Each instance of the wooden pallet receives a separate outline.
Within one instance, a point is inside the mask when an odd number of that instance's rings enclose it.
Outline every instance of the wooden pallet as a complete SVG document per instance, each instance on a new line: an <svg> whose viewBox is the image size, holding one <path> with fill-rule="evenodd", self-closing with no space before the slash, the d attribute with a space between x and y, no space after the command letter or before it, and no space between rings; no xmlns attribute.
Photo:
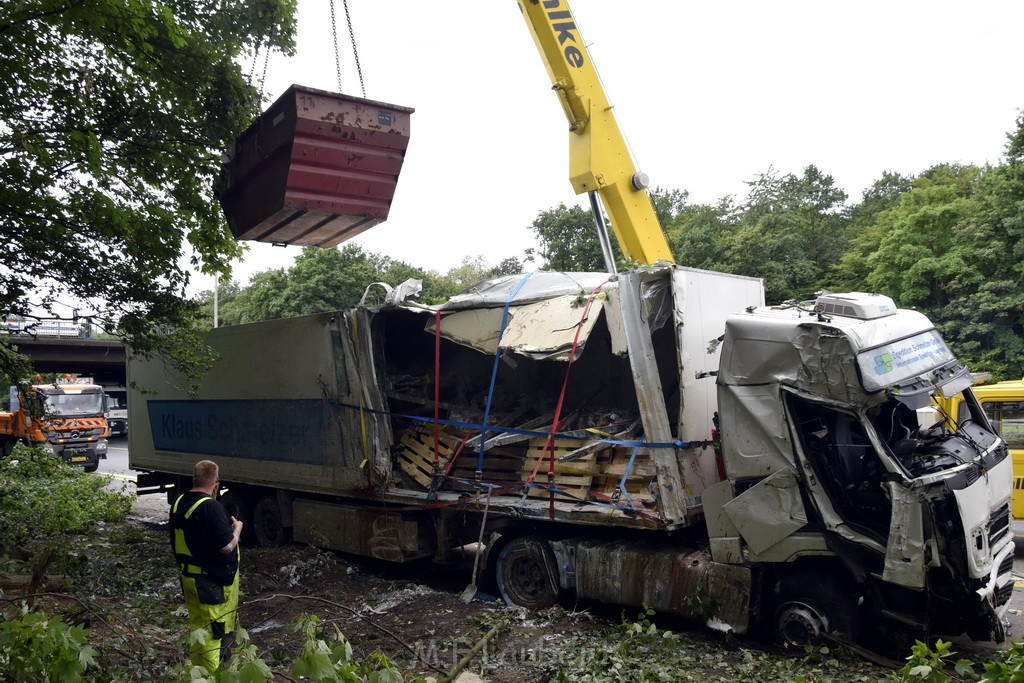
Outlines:
<svg viewBox="0 0 1024 683"><path fill-rule="evenodd" d="M618 492L621 502L626 502L618 491L620 483L628 465L633 449L627 446L617 446L602 453L598 460L599 474L594 476L593 490L613 498ZM641 505L646 508L654 507L656 503L653 495L648 486L656 475L656 467L650 458L648 451L642 448L637 454L625 482L626 491L634 505Z"/></svg>
<svg viewBox="0 0 1024 683"><path fill-rule="evenodd" d="M581 457L567 461L560 459L581 450L581 441L569 439L556 439L553 444L554 458L554 476L552 484L560 491L568 495L555 494L556 498L586 500L594 477L597 472L597 450L591 450ZM525 460L521 472L521 481L526 481L536 468L536 475L533 480L537 485L549 486L548 475L552 449L545 448L548 439L540 437L530 440ZM550 491L530 487L527 494L532 498L549 498Z"/></svg>
<svg viewBox="0 0 1024 683"><path fill-rule="evenodd" d="M398 464L401 470L425 489L430 487L434 474L434 433L432 425L424 424L411 427L400 438L397 456ZM452 456L460 441L456 435L442 430L438 438L438 466L442 471Z"/></svg>
<svg viewBox="0 0 1024 683"><path fill-rule="evenodd" d="M485 448L483 463L482 481L494 484L512 484L521 480L519 474L523 466L522 448L508 447ZM476 470L479 465L479 454L476 450L471 451L467 447L457 459L450 474L453 478L469 482L476 481ZM458 491L468 491L475 490L474 486L457 481L451 483L451 489Z"/></svg>

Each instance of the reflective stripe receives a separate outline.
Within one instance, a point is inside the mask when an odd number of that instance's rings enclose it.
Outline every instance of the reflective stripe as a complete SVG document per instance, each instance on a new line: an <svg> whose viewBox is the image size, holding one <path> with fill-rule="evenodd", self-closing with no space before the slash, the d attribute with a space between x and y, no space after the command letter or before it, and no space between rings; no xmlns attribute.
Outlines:
<svg viewBox="0 0 1024 683"><path fill-rule="evenodd" d="M206 574L202 567L190 564L186 561L194 556L185 541L184 529L172 524L174 535L174 551L179 563L180 572L184 575L202 575ZM197 500L183 515L183 520L188 520L193 512L204 502L212 499L208 496L204 496ZM178 506L185 494L181 494L176 500L172 508L172 517L176 515L178 510Z"/></svg>
<svg viewBox="0 0 1024 683"><path fill-rule="evenodd" d="M208 500L212 499L208 497L201 498L192 505L185 514L184 517L186 520L190 518L190 516L197 507L202 503Z"/></svg>
<svg viewBox="0 0 1024 683"><path fill-rule="evenodd" d="M185 513L184 518L188 519L194 510L202 503L212 498L208 497L203 497L196 501ZM172 507L172 514L177 514L178 505L184 496L182 493L175 501Z"/></svg>

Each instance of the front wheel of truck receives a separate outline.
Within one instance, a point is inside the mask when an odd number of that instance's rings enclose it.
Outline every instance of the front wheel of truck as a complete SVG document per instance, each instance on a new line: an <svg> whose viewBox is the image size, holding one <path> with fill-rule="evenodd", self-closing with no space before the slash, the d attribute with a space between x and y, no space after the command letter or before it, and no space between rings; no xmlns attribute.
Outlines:
<svg viewBox="0 0 1024 683"><path fill-rule="evenodd" d="M501 551L496 562L496 579L501 596L508 605L524 607L533 610L545 609L555 604L559 596L559 585L557 567L553 552L546 540L529 536L513 539Z"/></svg>
<svg viewBox="0 0 1024 683"><path fill-rule="evenodd" d="M798 571L780 578L775 587L774 614L773 626L777 638L780 642L797 646L815 645L826 638L851 643L857 640L859 633L859 609L857 596L848 589L852 582L843 582L835 573Z"/></svg>

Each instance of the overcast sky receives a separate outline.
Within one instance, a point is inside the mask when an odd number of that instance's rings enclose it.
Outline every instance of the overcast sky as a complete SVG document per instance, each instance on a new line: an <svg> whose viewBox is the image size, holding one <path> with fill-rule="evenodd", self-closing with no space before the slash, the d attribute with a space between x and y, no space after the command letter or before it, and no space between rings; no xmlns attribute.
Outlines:
<svg viewBox="0 0 1024 683"><path fill-rule="evenodd" d="M688 190L692 202L712 202L725 195L744 196L747 181L770 168L793 174L814 163L855 200L885 170L914 175L939 162L998 163L1024 98L1020 34L1024 21L1024 3L1019 0L930 1L632 0L571 0L571 7L638 164L658 187ZM451 2L349 0L368 98L415 108L410 143L389 220L354 240L364 248L443 273L466 257L482 255L490 266L535 244L529 226L539 212L562 203L581 203L568 184L567 123L515 0ZM299 0L298 49L296 57L270 55L265 93L273 101L292 83L334 91L338 89L328 0ZM255 244L233 275L243 283L260 270L288 265L301 248ZM336 0L344 93L361 95L341 0ZM212 282L198 276L192 286L208 288Z"/></svg>

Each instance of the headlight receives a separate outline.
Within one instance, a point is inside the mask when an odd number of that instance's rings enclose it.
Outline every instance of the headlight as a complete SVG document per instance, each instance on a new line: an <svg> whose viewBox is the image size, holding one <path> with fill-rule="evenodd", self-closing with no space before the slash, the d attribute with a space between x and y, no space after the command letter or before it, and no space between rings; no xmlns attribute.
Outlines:
<svg viewBox="0 0 1024 683"><path fill-rule="evenodd" d="M91 430L91 434L94 435L100 435L104 432L104 428L95 428Z"/></svg>
<svg viewBox="0 0 1024 683"><path fill-rule="evenodd" d="M55 439L59 437L61 435L56 431L46 431L45 436L49 439Z"/></svg>
<svg viewBox="0 0 1024 683"><path fill-rule="evenodd" d="M96 453L106 453L108 446L108 441L105 439L99 439L96 444Z"/></svg>

